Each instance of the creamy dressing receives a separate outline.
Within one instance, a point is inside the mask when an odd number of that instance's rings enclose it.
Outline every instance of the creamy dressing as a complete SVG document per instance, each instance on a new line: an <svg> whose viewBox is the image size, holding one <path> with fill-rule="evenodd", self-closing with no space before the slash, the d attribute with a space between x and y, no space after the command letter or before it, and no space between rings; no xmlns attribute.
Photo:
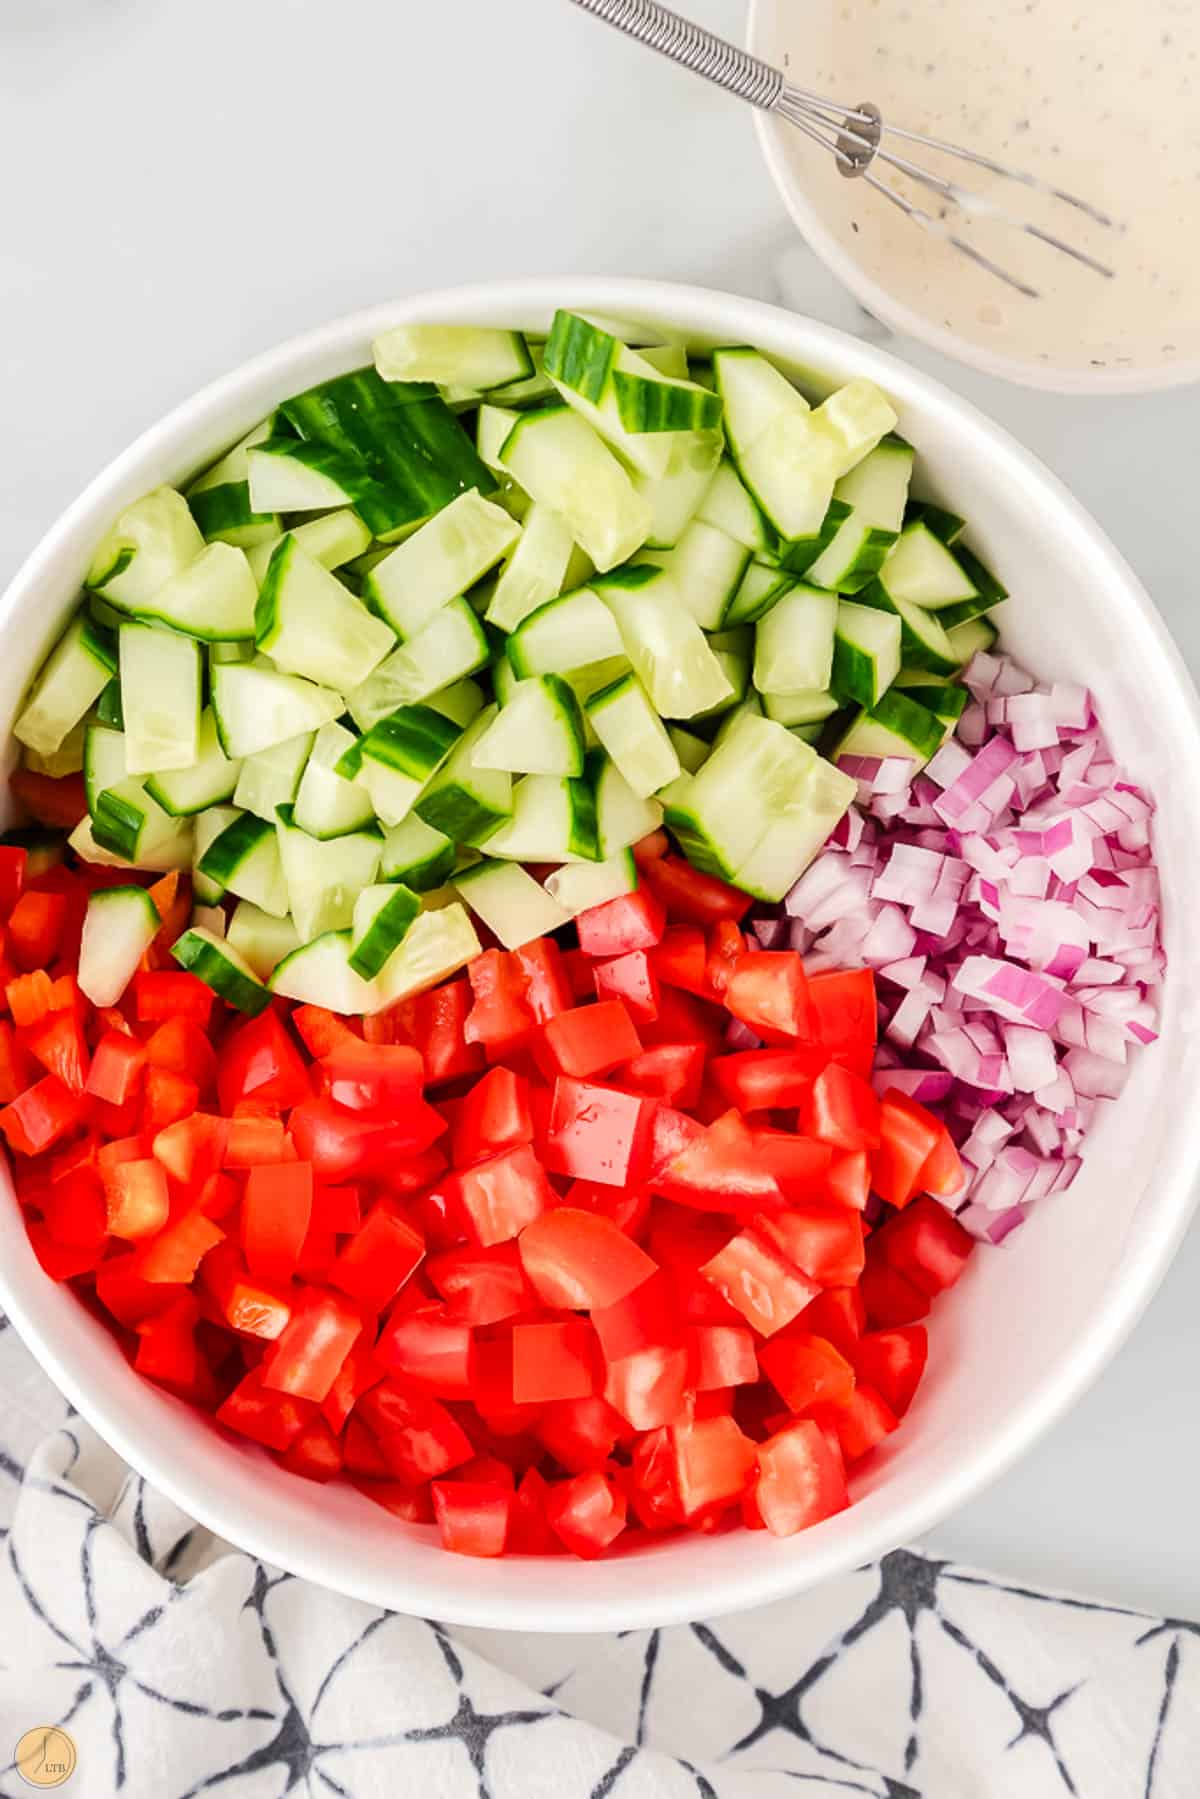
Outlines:
<svg viewBox="0 0 1200 1799"><path fill-rule="evenodd" d="M1121 234L983 171L899 143L898 149L1113 265L1116 278L1107 281L994 221L974 220L962 235L1040 290L1039 301L1013 294L944 243L917 228L863 183L843 180L801 137L787 151L804 186L850 254L879 285L915 311L998 353L1038 359L1061 368L1160 366L1200 355L1200 0L948 0L779 0L767 7L769 31L793 82L850 103L871 99L896 123L979 150L1075 192L1125 224ZM936 211L937 198L898 180L906 194Z"/></svg>

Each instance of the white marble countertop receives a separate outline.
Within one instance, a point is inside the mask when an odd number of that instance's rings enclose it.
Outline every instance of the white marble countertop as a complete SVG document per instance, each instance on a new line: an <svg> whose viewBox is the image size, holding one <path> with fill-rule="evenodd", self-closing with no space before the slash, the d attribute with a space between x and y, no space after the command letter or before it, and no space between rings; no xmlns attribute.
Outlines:
<svg viewBox="0 0 1200 1799"><path fill-rule="evenodd" d="M89 477L142 428L206 380L292 332L393 294L490 276L568 272L653 275L779 299L779 266L794 238L758 154L749 116L733 103L620 41L560 0L390 0L75 0L0 7L0 164L7 172L0 268L0 368L6 447L0 497L0 582ZM932 1541L953 1556L1163 1612L1200 1618L1200 1558L1194 1552L1200 1445L1193 1414L1200 1354L1200 1234L1194 1230L1136 1334L1082 1404L1007 1477L940 1527ZM1195 668L1200 669L1200 628L1188 558L1194 510L1196 390L1112 400L1067 399L1010 388L899 342L893 347L977 401L1044 457L1096 514L1147 584ZM741 0L687 0L692 15L735 36L742 30Z"/></svg>

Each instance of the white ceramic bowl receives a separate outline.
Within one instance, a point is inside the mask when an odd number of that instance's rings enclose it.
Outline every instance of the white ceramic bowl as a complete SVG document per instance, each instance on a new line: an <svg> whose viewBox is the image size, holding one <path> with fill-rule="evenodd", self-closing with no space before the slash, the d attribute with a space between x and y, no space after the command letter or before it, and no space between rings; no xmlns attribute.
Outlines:
<svg viewBox="0 0 1200 1799"><path fill-rule="evenodd" d="M4 1174L0 1199L0 1302L55 1382L113 1447L201 1522L243 1548L310 1579L388 1608L482 1626L554 1631L627 1628L715 1614L779 1598L856 1565L926 1530L1004 1470L1083 1392L1132 1327L1165 1270L1191 1213L1196 1141L1192 1112L1200 1071L1200 961L1188 929L1200 875L1200 712L1188 675L1147 597L1105 536L1050 473L999 428L943 388L857 340L764 305L697 289L634 281L567 279L488 285L414 297L333 323L261 357L192 398L120 456L66 513L25 564L1 604L0 717L9 718L25 681L73 606L92 545L120 507L157 483L187 478L290 393L369 360L372 336L395 322L420 319L546 328L556 304L628 320L694 343L753 342L820 387L865 373L891 393L918 453L921 485L970 518L974 541L1010 587L1006 642L1040 674L1069 676L1093 686L1119 757L1155 792L1171 968L1163 1033L1096 1134L1083 1175L1066 1196L1045 1201L1007 1249L976 1254L964 1280L934 1313L929 1374L903 1427L853 1483L856 1503L845 1513L785 1542L750 1532L668 1541L611 1561L467 1560L441 1552L430 1529L402 1525L349 1489L324 1489L288 1475L252 1446L225 1439L185 1407L132 1373L105 1330L37 1267Z"/></svg>
<svg viewBox="0 0 1200 1799"><path fill-rule="evenodd" d="M855 251L856 239L845 230L851 194L830 157L779 116L755 111L756 132L769 169L789 213L812 249L852 292L865 309L888 326L983 372L1024 385L1062 393L1103 394L1147 392L1200 381L1200 357L1183 355L1169 362L1100 367L1067 365L1001 350L949 328L931 314L914 309L874 278ZM802 48L814 67L828 67L834 0L817 0L803 9L803 26L797 27L797 0L750 0L747 30L747 48L768 63L784 68L785 53ZM887 203L880 198L875 204L886 211Z"/></svg>

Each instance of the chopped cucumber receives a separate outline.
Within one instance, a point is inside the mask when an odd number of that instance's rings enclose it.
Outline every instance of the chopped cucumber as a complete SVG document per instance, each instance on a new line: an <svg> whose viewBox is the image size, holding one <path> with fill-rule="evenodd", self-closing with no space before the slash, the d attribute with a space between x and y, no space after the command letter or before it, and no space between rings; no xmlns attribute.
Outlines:
<svg viewBox="0 0 1200 1799"><path fill-rule="evenodd" d="M754 684L761 693L789 693L804 689L827 689L830 683L839 602L834 595L806 585L797 585L774 605L756 626Z"/></svg>
<svg viewBox="0 0 1200 1799"><path fill-rule="evenodd" d="M790 729L820 724L839 709L839 700L833 693L814 690L806 690L785 694L764 694L763 708L765 717Z"/></svg>
<svg viewBox="0 0 1200 1799"><path fill-rule="evenodd" d="M942 543L952 548L967 528L967 521L958 515L945 509L930 501L910 499L905 510L904 525L919 521L924 523Z"/></svg>
<svg viewBox="0 0 1200 1799"><path fill-rule="evenodd" d="M367 611L334 575L305 551L291 533L275 548L255 607L256 644L283 672L323 682L345 693L359 686L394 646L394 635L387 625Z"/></svg>
<svg viewBox="0 0 1200 1799"><path fill-rule="evenodd" d="M80 943L77 977L80 990L96 1007L115 1007L161 926L161 918L147 890L137 885L94 890L89 896Z"/></svg>
<svg viewBox="0 0 1200 1799"><path fill-rule="evenodd" d="M486 854L512 860L549 863L600 859L595 796L588 780L532 773L513 785L511 818L486 838ZM422 816L429 816L423 807Z"/></svg>
<svg viewBox="0 0 1200 1799"><path fill-rule="evenodd" d="M205 641L232 641L253 638L257 585L245 551L222 541L207 544L196 558L172 576L146 600L122 606L122 611L137 619L163 623L175 630Z"/></svg>
<svg viewBox="0 0 1200 1799"><path fill-rule="evenodd" d="M314 733L305 731L243 758L240 765L241 770L233 797L234 805L274 824L277 806L294 803L304 770L310 758L315 739Z"/></svg>
<svg viewBox="0 0 1200 1799"><path fill-rule="evenodd" d="M256 1016L270 1003L271 993L250 966L230 943L202 927L192 926L172 945L171 954L181 967L194 974L230 1005L250 1016Z"/></svg>
<svg viewBox="0 0 1200 1799"><path fill-rule="evenodd" d="M377 722L358 742L350 747L337 766L337 772L344 775L355 774L367 790L377 815L386 825L397 825L406 817L420 794L463 735L453 722L426 705L402 707Z"/></svg>
<svg viewBox="0 0 1200 1799"><path fill-rule="evenodd" d="M118 663L109 638L82 612L74 618L42 666L12 731L19 741L44 756L52 755L110 684Z"/></svg>
<svg viewBox="0 0 1200 1799"><path fill-rule="evenodd" d="M947 637L956 667L965 666L976 653L989 651L996 643L998 636L997 628L985 617L977 617L972 620L947 628Z"/></svg>
<svg viewBox="0 0 1200 1799"><path fill-rule="evenodd" d="M511 773L480 766L475 761L476 748L499 715L494 705L484 708L461 735L450 754L415 802L415 810L420 819L458 844L476 845L485 841L512 816L513 790Z"/></svg>
<svg viewBox="0 0 1200 1799"><path fill-rule="evenodd" d="M441 386L461 387L481 392L530 379L535 370L525 338L520 332L469 326L400 325L389 330L376 339L373 346L376 369L386 382L431 382Z"/></svg>
<svg viewBox="0 0 1200 1799"><path fill-rule="evenodd" d="M260 980L266 981L280 961L299 946L300 938L290 914L278 919L250 902L240 899L232 914L226 932L226 940L234 948Z"/></svg>
<svg viewBox="0 0 1200 1799"><path fill-rule="evenodd" d="M164 811L174 817L194 814L231 799L237 787L243 763L226 757L218 737L215 717L210 706L201 714L195 759L191 766L153 775L144 782L146 791Z"/></svg>
<svg viewBox="0 0 1200 1799"><path fill-rule="evenodd" d="M591 697L587 703L587 714L598 739L635 793L645 799L676 778L680 771L680 762L671 740L642 683L635 674L629 673Z"/></svg>
<svg viewBox="0 0 1200 1799"><path fill-rule="evenodd" d="M203 852L198 865L200 875L220 888L252 903L273 916L282 917L289 911L289 898L281 861L276 827L252 814L240 814L226 825Z"/></svg>
<svg viewBox="0 0 1200 1799"><path fill-rule="evenodd" d="M506 655L514 673L521 678L548 673L563 673L582 666L624 655L623 641L612 612L589 586L548 602L522 621L506 640Z"/></svg>
<svg viewBox="0 0 1200 1799"><path fill-rule="evenodd" d="M485 697L482 689L477 682L469 678L463 678L428 696L426 703L430 708L464 729L472 722L485 705Z"/></svg>
<svg viewBox="0 0 1200 1799"><path fill-rule="evenodd" d="M507 949L515 949L568 923L571 915L517 863L486 859L456 876L452 884L462 898Z"/></svg>
<svg viewBox="0 0 1200 1799"><path fill-rule="evenodd" d="M382 834L372 828L326 841L315 840L296 827L289 808L283 807L277 819L276 832L286 898L282 911L290 911L301 939L306 942L325 933L347 929L352 924L354 903L360 892L375 881L382 849Z"/></svg>
<svg viewBox="0 0 1200 1799"><path fill-rule="evenodd" d="M750 560L750 553L745 547L716 527L694 519L686 528L675 548L666 552L644 552L642 560L666 570L683 605L703 630L718 629L743 580Z"/></svg>
<svg viewBox="0 0 1200 1799"><path fill-rule="evenodd" d="M211 845L241 814L236 806L213 806L195 817L192 853L192 880L194 897L201 903L216 907L224 897L224 888L220 882L200 872L200 864Z"/></svg>
<svg viewBox="0 0 1200 1799"><path fill-rule="evenodd" d="M370 1015L381 1008L378 990L374 983L366 981L349 966L353 932L348 928L328 930L303 944L280 961L270 975L268 985L271 992L300 1003L317 1005L344 1015L363 1014Z"/></svg>
<svg viewBox="0 0 1200 1799"><path fill-rule="evenodd" d="M481 950L479 939L463 906L453 901L436 910L423 910L377 979L378 991L377 1009L385 1008L438 984L464 968Z"/></svg>
<svg viewBox="0 0 1200 1799"><path fill-rule="evenodd" d="M721 530L756 556L772 552L776 538L757 503L743 485L732 460L724 456L713 477L696 515L699 520Z"/></svg>
<svg viewBox="0 0 1200 1799"><path fill-rule="evenodd" d="M729 697L732 688L696 621L682 606L669 575L651 567L633 567L593 581L594 590L611 611L620 633L621 643L657 711L665 717L686 719L711 709Z"/></svg>
<svg viewBox="0 0 1200 1799"><path fill-rule="evenodd" d="M729 880L746 864L771 824L788 808L811 765L811 752L783 726L744 710L698 773L691 777L684 803L668 805L665 822L675 832L689 860L704 871Z"/></svg>
<svg viewBox="0 0 1200 1799"><path fill-rule="evenodd" d="M256 513L250 503L247 450L271 436L272 422L268 420L259 424L216 463L191 483L186 495L189 507L206 540L223 542L247 550L278 537L281 527L278 513Z"/></svg>
<svg viewBox="0 0 1200 1799"><path fill-rule="evenodd" d="M290 534L305 552L327 570L333 570L355 561L367 552L372 542L371 533L361 518L351 509L343 508L292 526ZM248 551L247 560L258 586L264 582L274 552L284 534L278 531Z"/></svg>
<svg viewBox="0 0 1200 1799"><path fill-rule="evenodd" d="M401 884L370 885L360 893L354 902L350 967L366 981L374 978L401 943L421 909L421 903L416 893Z"/></svg>
<svg viewBox="0 0 1200 1799"><path fill-rule="evenodd" d="M645 540L646 548L669 549L677 545L687 526L698 512L711 485L721 457L723 434L715 432L682 433L670 439L670 456L662 477L653 478L635 472L632 478L635 490L649 509L649 528Z"/></svg>
<svg viewBox="0 0 1200 1799"><path fill-rule="evenodd" d="M579 706L571 689L559 675L549 674L517 681L501 709L473 746L473 764L476 769L499 769L518 774L533 773L579 776L584 772L584 732Z"/></svg>
<svg viewBox="0 0 1200 1799"><path fill-rule="evenodd" d="M442 607L465 592L501 560L519 538L519 526L503 509L472 491L461 495L373 567L365 582L365 597L375 611L405 639L412 636Z"/></svg>
<svg viewBox="0 0 1200 1799"><path fill-rule="evenodd" d="M295 825L316 839L326 840L358 830L374 818L369 795L361 784L337 774L335 764L356 741L355 735L336 721L323 727L317 734L295 794L293 812Z"/></svg>
<svg viewBox="0 0 1200 1799"><path fill-rule="evenodd" d="M859 604L891 612L899 616L901 624L901 660L904 665L927 670L934 673L954 673L959 665L947 632L937 615L908 600L889 595L881 580L877 579L864 588L857 597Z"/></svg>
<svg viewBox="0 0 1200 1799"><path fill-rule="evenodd" d="M856 795L856 783L812 752L808 775L790 807L770 824L749 858L736 870L735 883L758 899L778 904L822 848Z"/></svg>
<svg viewBox="0 0 1200 1799"><path fill-rule="evenodd" d="M561 909L571 917L616 898L635 891L638 886L637 867L631 850L623 848L606 861L594 864L567 864L548 875L544 884L546 891Z"/></svg>
<svg viewBox="0 0 1200 1799"><path fill-rule="evenodd" d="M85 587L103 593L108 604L126 613L150 602L166 583L200 556L205 547L204 538L181 494L165 485L125 508L97 548L85 577Z"/></svg>
<svg viewBox="0 0 1200 1799"><path fill-rule="evenodd" d="M481 460L495 473L503 478L505 472L500 457L503 444L516 422L518 414L515 410L497 405L484 404L479 407L476 423L476 447Z"/></svg>
<svg viewBox="0 0 1200 1799"><path fill-rule="evenodd" d="M726 696L719 703L696 716L698 720L724 715L744 701L749 692L753 652L753 632L746 627L736 627L708 635L708 644L721 669L729 690Z"/></svg>
<svg viewBox="0 0 1200 1799"><path fill-rule="evenodd" d="M599 570L611 569L634 553L650 534L651 506L636 492L622 464L583 418L566 406L545 408L521 416L502 448L503 465L536 502L561 514L575 542L582 546Z"/></svg>
<svg viewBox="0 0 1200 1799"><path fill-rule="evenodd" d="M446 883L456 867L456 850L452 840L430 826L413 813L386 834L378 873L385 883L399 882L419 893L426 893Z"/></svg>
<svg viewBox="0 0 1200 1799"><path fill-rule="evenodd" d="M858 592L878 571L901 530L914 453L910 445L894 435L887 437L835 486L834 498L852 509L825 550L809 564L805 574L812 584L844 593Z"/></svg>
<svg viewBox="0 0 1200 1799"><path fill-rule="evenodd" d="M257 664L232 663L215 665L210 672L212 705L223 750L230 758L243 758L285 743L303 733L312 733L338 717L344 708L340 695L327 687Z"/></svg>
<svg viewBox="0 0 1200 1799"><path fill-rule="evenodd" d="M560 310L556 315L546 347L544 366L564 401L618 453L625 464L650 479L662 479L670 457L670 439L657 431L631 430L624 421L615 379L619 369L639 384L630 390L628 402L636 419L649 417L647 394L651 384L666 384L661 373L605 330L576 315Z"/></svg>
<svg viewBox="0 0 1200 1799"><path fill-rule="evenodd" d="M254 447L248 454L248 493L253 508L258 512L292 513L337 508L362 498L371 478L355 462L324 443L303 442L294 436L267 440Z"/></svg>
<svg viewBox="0 0 1200 1799"><path fill-rule="evenodd" d="M1007 591L980 559L964 545L957 543L954 553L964 571L977 590L972 597L937 609L939 621L948 632L956 626L969 622L991 610L1007 597Z"/></svg>
<svg viewBox="0 0 1200 1799"><path fill-rule="evenodd" d="M682 772L695 773L710 756L712 746L701 737L676 724L669 724L666 729Z"/></svg>
<svg viewBox="0 0 1200 1799"><path fill-rule="evenodd" d="M869 708L874 706L900 671L902 622L896 614L844 600L838 604L831 687L841 700Z"/></svg>
<svg viewBox="0 0 1200 1799"><path fill-rule="evenodd" d="M199 745L201 698L201 662L199 645L191 638L137 624L123 624L119 630L119 658L127 767L129 773L138 775L168 770L188 770L196 763Z"/></svg>
<svg viewBox="0 0 1200 1799"><path fill-rule="evenodd" d="M590 781L594 797L598 858L607 863L621 851L636 843L660 827L663 822L663 807L657 799L637 796L611 758L602 748L588 752L585 777Z"/></svg>
<svg viewBox="0 0 1200 1799"><path fill-rule="evenodd" d="M518 542L501 570L486 611L487 622L505 631L513 631L534 611L563 592L574 546L569 526L561 516L546 506L535 503L528 514Z"/></svg>
<svg viewBox="0 0 1200 1799"><path fill-rule="evenodd" d="M23 758L24 765L31 771L55 778L60 778L83 770L85 746L88 724L86 719L82 718L68 732L57 749L43 756L35 750L26 748Z"/></svg>
<svg viewBox="0 0 1200 1799"><path fill-rule="evenodd" d="M96 704L96 719L100 724L123 730L123 708L121 700L119 679L115 675L103 689Z"/></svg>
<svg viewBox="0 0 1200 1799"><path fill-rule="evenodd" d="M466 599L458 598L437 611L362 683L347 695L351 715L376 718L403 706L425 700L488 664L490 649L483 628Z"/></svg>
<svg viewBox="0 0 1200 1799"><path fill-rule="evenodd" d="M739 625L754 623L765 616L775 604L797 585L797 577L789 571L752 559L746 568L738 588L731 598L720 621L721 627L727 630Z"/></svg>
<svg viewBox="0 0 1200 1799"><path fill-rule="evenodd" d="M886 692L872 709L860 712L836 746L832 759L837 764L844 756L891 757L907 758L914 763L914 772L925 764L941 746L945 735L942 721L903 691L893 687Z"/></svg>
<svg viewBox="0 0 1200 1799"><path fill-rule="evenodd" d="M959 558L933 533L925 522L917 521L905 527L881 566L878 577L879 585L891 601L904 601L934 610L975 598L978 591Z"/></svg>

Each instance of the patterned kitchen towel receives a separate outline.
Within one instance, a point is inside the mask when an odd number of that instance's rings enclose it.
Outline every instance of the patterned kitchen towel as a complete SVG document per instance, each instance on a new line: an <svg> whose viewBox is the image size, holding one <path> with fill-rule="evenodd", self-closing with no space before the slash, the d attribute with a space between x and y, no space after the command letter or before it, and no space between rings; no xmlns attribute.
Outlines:
<svg viewBox="0 0 1200 1799"><path fill-rule="evenodd" d="M530 1637L448 1629L342 1598L281 1573L211 1537L128 1469L69 1409L0 1320L0 1799L51 1786L84 1799L280 1799L286 1794L366 1799L832 1799L844 1794L900 1799L1198 1799L1200 1781L1200 1625L1023 1587L906 1549L789 1602L716 1622L606 1637Z"/></svg>

